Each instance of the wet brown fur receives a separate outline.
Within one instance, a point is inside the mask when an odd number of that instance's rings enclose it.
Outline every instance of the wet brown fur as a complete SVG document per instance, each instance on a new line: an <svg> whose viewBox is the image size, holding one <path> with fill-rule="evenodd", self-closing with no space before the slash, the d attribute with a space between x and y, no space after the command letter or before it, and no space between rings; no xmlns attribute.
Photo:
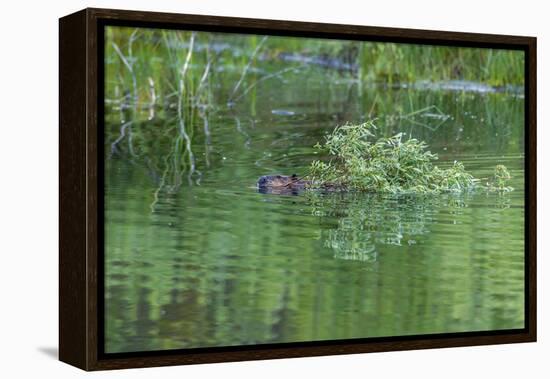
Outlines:
<svg viewBox="0 0 550 379"><path fill-rule="evenodd" d="M302 180L295 175L290 176L280 175L272 175L270 176L262 176L258 181L258 187L282 188L301 187L305 187L310 182L308 181Z"/></svg>
<svg viewBox="0 0 550 379"><path fill-rule="evenodd" d="M340 191L346 191L345 187L341 185L329 183L325 183L318 187L315 187L311 181L301 179L295 174L291 176L279 175L268 175L260 177L257 183L257 187L260 193L283 194L298 194L301 190L308 189L317 189L323 191L335 192Z"/></svg>

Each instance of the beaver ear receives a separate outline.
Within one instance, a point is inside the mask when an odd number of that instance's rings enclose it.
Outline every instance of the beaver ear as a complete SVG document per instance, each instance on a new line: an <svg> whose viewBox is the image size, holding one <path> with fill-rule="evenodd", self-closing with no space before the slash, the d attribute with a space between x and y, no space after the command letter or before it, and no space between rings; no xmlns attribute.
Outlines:
<svg viewBox="0 0 550 379"><path fill-rule="evenodd" d="M297 178L297 175L296 174L292 174L292 178Z"/></svg>

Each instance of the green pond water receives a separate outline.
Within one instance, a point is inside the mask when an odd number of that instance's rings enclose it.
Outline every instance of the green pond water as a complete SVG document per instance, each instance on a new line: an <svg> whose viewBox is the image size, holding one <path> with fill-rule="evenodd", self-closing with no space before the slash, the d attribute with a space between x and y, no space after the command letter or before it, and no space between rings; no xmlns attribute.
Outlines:
<svg viewBox="0 0 550 379"><path fill-rule="evenodd" d="M133 154L109 154L121 124L120 112L106 107L105 182L105 351L109 353L156 350L511 329L524 327L524 97L505 93L485 93L373 84L364 86L337 76L327 80L322 69L310 68L311 73L297 72L263 82L231 108L219 100L215 112L197 113L186 125L194 130L192 148L199 173L169 173L163 177L163 163L174 143L154 133L178 122L166 112L142 118L131 127L136 136ZM291 196L258 193L255 184L260 175L305 173L311 161L319 158L312 146L339 123L363 121L368 114L377 117L380 135L404 132L427 142L444 167L459 159L476 178L489 178L496 164L506 164L512 175L513 192L503 194L482 192L440 195L393 195L358 193L301 193ZM140 150L138 134L140 130L156 142ZM217 89L226 98L236 80ZM414 116L410 112L437 105Z"/></svg>

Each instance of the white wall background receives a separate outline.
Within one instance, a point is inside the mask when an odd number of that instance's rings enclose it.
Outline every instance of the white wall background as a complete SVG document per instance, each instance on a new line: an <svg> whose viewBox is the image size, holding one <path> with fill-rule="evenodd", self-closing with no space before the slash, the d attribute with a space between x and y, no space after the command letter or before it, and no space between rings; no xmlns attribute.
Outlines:
<svg viewBox="0 0 550 379"><path fill-rule="evenodd" d="M468 378L494 377L499 378L548 377L550 370L548 307L549 268L546 253L550 243L544 238L550 224L544 214L549 208L546 164L550 164L550 149L545 149L545 141L550 140L548 121L550 54L550 23L544 1L523 0L490 2L463 0L445 1L405 0L397 1L379 0L375 1L339 0L329 2L286 0L259 1L231 0L139 0L83 1L77 0L39 1L18 0L2 2L0 45L0 221L0 376L5 378L32 377L70 378L84 376L83 372L57 361L57 316L58 176L57 159L58 139L57 125L58 115L58 18L87 6L292 20L538 36L538 138L539 246L538 253L539 343L324 357L118 371L89 374L95 377L111 378L254 377L270 378L307 377L349 377Z"/></svg>

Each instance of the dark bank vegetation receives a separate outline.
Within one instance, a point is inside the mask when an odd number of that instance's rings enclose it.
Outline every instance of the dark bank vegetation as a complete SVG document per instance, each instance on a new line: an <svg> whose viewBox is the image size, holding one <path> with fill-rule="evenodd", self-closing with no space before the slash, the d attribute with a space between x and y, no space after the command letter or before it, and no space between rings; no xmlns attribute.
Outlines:
<svg viewBox="0 0 550 379"><path fill-rule="evenodd" d="M112 102L125 102L125 93L131 95L126 101L141 108L148 108L154 105L167 105L177 106L178 102L188 105L200 106L239 102L256 86L296 70L319 68L329 69L334 75L349 77L364 83L382 82L389 84L409 83L426 80L433 81L460 80L481 83L497 87L509 85L522 86L524 57L519 51L373 42L323 40L273 36L243 35L118 27L107 28L105 59L109 69L106 97ZM211 90L214 85L213 80L223 81L229 77L236 80L232 88L215 93ZM284 62L286 67L281 70L267 70L272 62Z"/></svg>

